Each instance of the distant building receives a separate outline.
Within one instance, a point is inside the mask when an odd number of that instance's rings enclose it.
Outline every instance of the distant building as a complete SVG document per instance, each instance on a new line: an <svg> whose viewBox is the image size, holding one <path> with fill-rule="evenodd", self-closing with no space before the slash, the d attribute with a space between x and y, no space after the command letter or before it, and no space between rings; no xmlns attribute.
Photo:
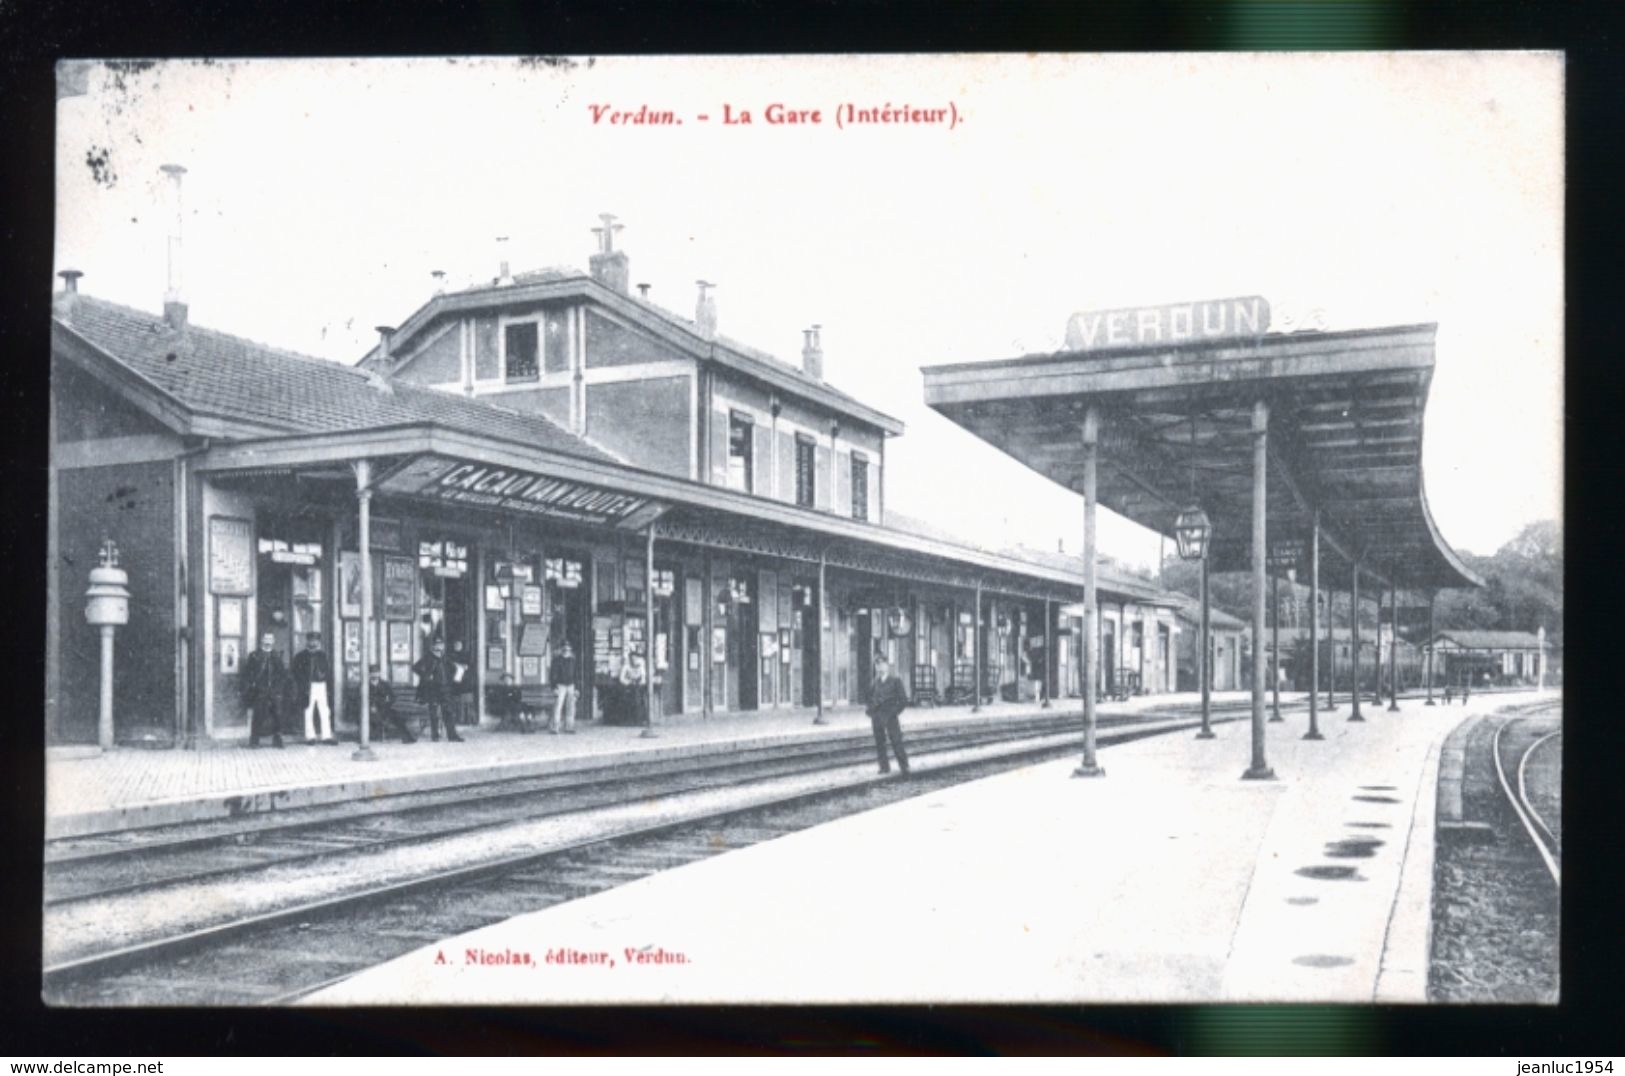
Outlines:
<svg viewBox="0 0 1625 1076"><path fill-rule="evenodd" d="M1238 690L1250 686L1250 666L1244 659L1249 652L1247 647L1248 629L1243 621L1215 607L1210 607L1209 616L1211 639L1209 646L1212 691ZM1172 596L1178 603L1176 610L1179 625L1178 674L1178 691L1198 691L1196 641L1200 633L1201 611L1199 599L1177 593Z"/></svg>
<svg viewBox="0 0 1625 1076"><path fill-rule="evenodd" d="M1461 684L1469 680L1476 685L1488 680L1492 684L1540 682L1542 665L1547 659L1545 642L1541 635L1515 631L1449 629L1435 633L1430 643L1436 656L1435 683Z"/></svg>

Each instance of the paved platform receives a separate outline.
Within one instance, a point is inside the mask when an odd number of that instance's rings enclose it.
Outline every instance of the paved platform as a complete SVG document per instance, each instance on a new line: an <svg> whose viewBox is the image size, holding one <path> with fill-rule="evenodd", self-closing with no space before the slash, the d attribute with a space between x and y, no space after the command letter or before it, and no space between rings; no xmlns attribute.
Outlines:
<svg viewBox="0 0 1625 1076"><path fill-rule="evenodd" d="M1431 910L1434 811L1440 744L1463 719L1541 696L1531 693L1476 696L1468 706L1430 707L1408 700L1397 713L1371 706L1364 724L1348 723L1346 703L1322 722L1326 740L1306 743L1301 712L1269 727L1269 755L1276 781L1240 781L1249 760L1248 725L1223 724L1212 742L1177 733L1104 749L1105 778L1073 779L1073 762L1046 763L918 797L677 869L415 951L314 995L310 1004L758 1002L1425 1001Z"/></svg>
<svg viewBox="0 0 1625 1076"><path fill-rule="evenodd" d="M810 737L867 733L870 724L859 707L827 710L825 726L813 726L813 710L789 709L685 719L661 725L656 738L642 738L639 729L584 723L575 736L476 729L465 733L465 742L374 743L374 761L353 760L354 743L329 746L292 743L285 749L233 747L184 750L121 749L105 753L52 752L48 759L46 789L47 838L81 836L143 826L237 815L464 784L497 778L602 767L626 760L649 760L734 750L740 746L795 742ZM904 715L904 726L1004 720L1041 711L1036 703L997 703L972 713L968 706L912 708ZM1195 705L1194 695L1171 694L1141 697L1100 707L1101 717ZM1215 695L1215 705L1235 707L1247 697L1240 692ZM1081 707L1080 700L1058 700L1048 712Z"/></svg>

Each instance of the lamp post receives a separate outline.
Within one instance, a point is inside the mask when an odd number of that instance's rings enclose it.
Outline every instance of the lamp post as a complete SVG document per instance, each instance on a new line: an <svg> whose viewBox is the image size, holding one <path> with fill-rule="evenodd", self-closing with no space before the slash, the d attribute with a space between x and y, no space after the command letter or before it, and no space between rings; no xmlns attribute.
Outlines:
<svg viewBox="0 0 1625 1076"><path fill-rule="evenodd" d="M91 570L87 592L86 618L88 623L98 628L100 637L100 683L98 725L98 742L101 750L110 750L114 745L113 681L114 671L114 638L116 629L129 623L128 574L118 566L118 547L109 537L101 546L99 565Z"/></svg>
<svg viewBox="0 0 1625 1076"><path fill-rule="evenodd" d="M1279 582L1281 574L1294 568L1298 562L1301 554L1301 543L1288 540L1273 545L1269 552L1269 566L1271 570L1271 632L1273 661L1271 687L1272 691L1272 711L1271 722L1283 722L1279 705L1280 698L1281 656L1279 633L1279 622L1281 613L1279 599Z"/></svg>
<svg viewBox="0 0 1625 1076"><path fill-rule="evenodd" d="M1210 620L1209 565L1208 556L1212 535L1212 523L1195 496L1196 414L1192 412L1190 429L1190 497L1187 507L1179 512L1174 522L1175 537L1178 554L1182 560L1198 562L1200 566L1200 610L1198 638L1195 653L1201 703L1201 726L1196 739L1214 739L1215 735L1212 729L1209 666Z"/></svg>

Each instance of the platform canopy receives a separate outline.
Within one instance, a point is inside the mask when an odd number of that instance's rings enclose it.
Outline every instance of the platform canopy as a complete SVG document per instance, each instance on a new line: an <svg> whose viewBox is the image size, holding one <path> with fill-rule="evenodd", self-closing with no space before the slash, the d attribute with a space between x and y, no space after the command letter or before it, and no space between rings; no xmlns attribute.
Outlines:
<svg viewBox="0 0 1625 1076"><path fill-rule="evenodd" d="M1421 453L1424 410L1434 364L1435 325L1415 325L1350 331L1253 334L1163 342L1118 338L1119 346L1089 346L1107 339L1103 325L1074 319L1066 351L984 362L925 367L925 400L933 409L1072 491L1082 491L1082 416L1094 405L1100 418L1099 503L1148 528L1172 537L1176 515L1194 499L1213 520L1212 567L1216 572L1248 569L1251 536L1251 429L1256 402L1268 405L1267 529L1272 553L1287 556L1306 548L1315 509L1320 511L1323 583L1346 580L1356 560L1367 578L1405 588L1442 589L1484 585L1440 536L1425 499Z"/></svg>

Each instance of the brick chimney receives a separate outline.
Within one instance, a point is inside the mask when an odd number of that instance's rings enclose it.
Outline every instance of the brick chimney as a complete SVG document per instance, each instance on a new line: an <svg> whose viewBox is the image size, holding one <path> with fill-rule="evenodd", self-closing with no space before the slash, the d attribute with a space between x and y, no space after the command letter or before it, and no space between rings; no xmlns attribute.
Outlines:
<svg viewBox="0 0 1625 1076"><path fill-rule="evenodd" d="M804 374L818 381L823 381L823 354L820 337L821 325L815 325L804 331L804 345L802 354Z"/></svg>
<svg viewBox="0 0 1625 1076"><path fill-rule="evenodd" d="M71 323L78 296L78 279L84 275L81 271L69 268L56 274L61 277L64 283L63 290L53 296L53 315L63 321Z"/></svg>
<svg viewBox="0 0 1625 1076"><path fill-rule="evenodd" d="M176 331L186 328L188 318L188 308L182 297L182 178L187 170L179 164L164 164L160 170L169 178L170 198L173 209L167 243L167 277L163 308L165 321Z"/></svg>
<svg viewBox="0 0 1625 1076"><path fill-rule="evenodd" d="M716 284L702 280L697 280L698 291L695 321L700 332L707 337L715 337L717 330L717 313L715 300L711 293Z"/></svg>
<svg viewBox="0 0 1625 1076"><path fill-rule="evenodd" d="M600 213L601 226L592 229L599 241L599 250L590 257L589 265L591 277L620 294L630 294L629 259L624 251L616 250L614 246L614 235L625 227L617 222L614 213Z"/></svg>
<svg viewBox="0 0 1625 1076"><path fill-rule="evenodd" d="M393 326L385 325L380 325L375 327L379 337L379 342L377 352L377 363L380 368L387 369L391 361L390 346L392 334L395 330Z"/></svg>
<svg viewBox="0 0 1625 1076"><path fill-rule="evenodd" d="M496 249L498 254L499 270L494 283L503 286L509 285L513 283L508 256L508 249L507 245L509 237L504 235L495 238Z"/></svg>

